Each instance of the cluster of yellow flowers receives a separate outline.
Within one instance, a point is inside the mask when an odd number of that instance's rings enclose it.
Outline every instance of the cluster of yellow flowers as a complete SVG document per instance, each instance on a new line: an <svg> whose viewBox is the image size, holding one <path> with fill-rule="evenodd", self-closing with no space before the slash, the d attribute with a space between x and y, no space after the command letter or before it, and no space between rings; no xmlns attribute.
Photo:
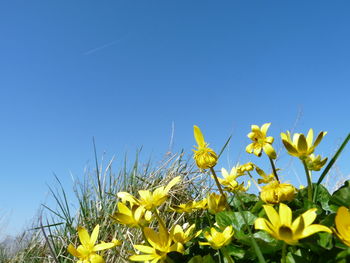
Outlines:
<svg viewBox="0 0 350 263"><path fill-rule="evenodd" d="M267 156L272 167L272 174L267 174L259 167L251 162L233 167L229 173L225 168L221 169L222 178L218 178L214 169L218 162L218 156L213 149L209 148L199 127L194 126L194 136L197 143L194 150L194 159L198 167L202 170L209 169L216 184L219 192L210 192L205 199L174 205L170 205L168 211L173 211L179 213L190 213L200 210L205 210L212 214L235 209L228 203L228 194L239 194L248 190L252 181L260 191L260 199L267 204L262 206L268 219L260 217L255 220L254 225L256 230L264 230L277 240L281 240L290 245L296 245L299 240L319 232L334 233L345 244L350 247L350 211L344 207L340 207L335 218L335 228L331 229L323 225L313 223L316 219L317 208L311 208L292 221L292 209L284 203L293 200L297 192L296 188L288 183L282 183L279 179L275 165L277 155L273 146L274 138L266 135L271 123L266 123L260 127L256 125L251 126L251 131L247 136L253 141L246 147L246 151L260 157L264 151ZM132 245L137 253L129 257L130 261L159 262L171 262L168 254L172 252L185 253L186 245L194 239L200 236L202 241L197 241L200 246L209 246L217 251L231 243L235 233L232 225L221 229L216 223L206 231L196 230L196 224L174 225L168 228L158 209L168 200L169 193L174 186L180 183L181 179L179 176L174 178L165 186L160 186L153 191L147 190L138 190L138 198L126 192L119 192L117 195L120 200L117 205L118 210L110 217L117 223L141 229L144 237L144 243ZM318 171L324 166L327 160L313 154L316 147L321 141L327 132L320 132L315 141L313 141L313 132L311 128L306 137L302 134L295 133L292 138L290 132L281 133L282 141L289 154L299 158L307 171L309 191L312 195L311 175L310 171ZM90 236L85 228L79 226L78 233L81 244L77 249L70 243L67 250L74 256L78 258L78 263L104 263L104 258L96 252L119 246L121 242L115 239L108 243L103 242L96 244L100 227L97 225ZM237 179L246 175L251 179L240 183ZM153 220L158 221L158 230L150 227ZM251 173L255 170L260 179L255 180ZM273 208L274 204L279 204L278 212ZM262 188L259 184L265 184Z"/></svg>

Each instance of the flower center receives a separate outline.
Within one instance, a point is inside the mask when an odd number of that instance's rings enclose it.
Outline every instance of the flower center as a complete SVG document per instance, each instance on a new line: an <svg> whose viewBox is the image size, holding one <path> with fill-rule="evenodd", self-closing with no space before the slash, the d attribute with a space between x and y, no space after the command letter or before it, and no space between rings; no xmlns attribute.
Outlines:
<svg viewBox="0 0 350 263"><path fill-rule="evenodd" d="M279 229L279 233L280 239L285 240L291 240L293 236L293 233L290 227L288 226L282 225Z"/></svg>

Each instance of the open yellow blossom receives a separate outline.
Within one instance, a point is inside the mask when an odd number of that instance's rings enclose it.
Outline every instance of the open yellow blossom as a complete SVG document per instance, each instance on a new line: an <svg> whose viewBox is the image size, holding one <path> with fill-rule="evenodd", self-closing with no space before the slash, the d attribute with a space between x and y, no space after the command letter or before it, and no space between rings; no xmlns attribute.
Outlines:
<svg viewBox="0 0 350 263"><path fill-rule="evenodd" d="M162 186L156 189L152 192L149 190L140 190L138 191L140 198L138 199L126 192L120 192L116 195L120 198L125 201L129 201L129 202L137 204L144 207L147 210L151 211L155 209L157 207L161 205L167 200L170 189L181 180L180 176L177 176L170 181L166 187Z"/></svg>
<svg viewBox="0 0 350 263"><path fill-rule="evenodd" d="M79 259L76 263L103 263L105 262L102 256L98 255L96 252L112 248L116 246L121 244L121 242L113 239L113 242L107 243L101 242L100 244L96 244L99 232L99 225L96 225L91 235L91 237L86 229L82 227L78 227L78 234L81 244L76 248L71 244L67 247L68 252Z"/></svg>
<svg viewBox="0 0 350 263"><path fill-rule="evenodd" d="M205 199L198 201L191 201L177 205L172 205L169 209L178 213L190 213L197 210L201 209L205 209L207 204L207 200Z"/></svg>
<svg viewBox="0 0 350 263"><path fill-rule="evenodd" d="M313 129L310 129L306 137L304 136L306 135L299 133L295 133L293 136L293 140L289 131L285 132L287 133L281 133L281 135L282 141L286 149L290 155L297 157L303 160L304 159L314 152L315 149L320 142L327 133L328 132L320 132L314 142L313 141L314 134Z"/></svg>
<svg viewBox="0 0 350 263"><path fill-rule="evenodd" d="M204 137L199 127L195 125L194 126L194 136L198 146L195 146L196 149L192 150L194 151L194 158L198 167L201 169L206 169L214 167L217 163L218 157L216 153L210 148L209 148L207 143L205 142Z"/></svg>
<svg viewBox="0 0 350 263"><path fill-rule="evenodd" d="M182 244L178 242L174 242L167 231L160 226L159 234L152 229L147 227L144 229L144 233L149 245L134 245L135 249L146 254L133 255L128 258L132 261L142 261L156 263L159 261L164 262L166 258L168 253L173 252L177 252L182 253L184 252L184 248Z"/></svg>
<svg viewBox="0 0 350 263"><path fill-rule="evenodd" d="M286 205L280 202L279 209L279 214L271 205L265 205L263 206L269 220L264 218L260 218L256 219L254 224L256 229L263 230L267 232L276 239L282 240L288 244L293 245L297 244L299 240L305 238L318 232L324 232L333 233L328 227L322 225L316 224L311 224L315 221L317 208L313 208L308 210L301 215L292 222L292 210Z"/></svg>
<svg viewBox="0 0 350 263"><path fill-rule="evenodd" d="M293 200L296 193L296 190L293 185L286 183L280 183L276 180L272 181L268 184L262 187L260 194L260 198L266 203L273 204L277 204L281 202L289 201Z"/></svg>
<svg viewBox="0 0 350 263"><path fill-rule="evenodd" d="M145 225L151 220L152 214L150 211L148 211L142 206L135 204L129 204L131 205L131 209L128 208L124 203L120 202L119 201L117 205L118 207L118 212L114 213L111 217L113 219L118 223L127 225L131 227L141 227Z"/></svg>
<svg viewBox="0 0 350 263"><path fill-rule="evenodd" d="M254 170L255 166L256 165L251 162L246 163L241 165L238 165L237 168L239 171L239 173L245 174L245 172Z"/></svg>
<svg viewBox="0 0 350 263"><path fill-rule="evenodd" d="M207 206L208 210L211 214L215 214L225 210L227 206L227 204L226 197L222 195L214 193L210 193L207 197Z"/></svg>
<svg viewBox="0 0 350 263"><path fill-rule="evenodd" d="M244 175L244 173L240 168L238 165L237 167L233 167L230 172L229 174L225 168L220 169L222 174L223 178L224 179L218 178L219 183L225 186L225 190L232 192L243 191L243 192L247 191L250 185L250 181L248 181L248 184L245 188L244 183L239 184L236 179L240 176Z"/></svg>
<svg viewBox="0 0 350 263"><path fill-rule="evenodd" d="M308 169L314 171L318 171L324 166L327 161L328 158L321 159L321 157L320 155L314 156L316 155L312 154L307 157L306 156L305 162Z"/></svg>
<svg viewBox="0 0 350 263"><path fill-rule="evenodd" d="M336 229L333 229L333 231L336 235L343 243L349 247L350 247L350 214L349 209L343 206L338 209L335 219L335 223Z"/></svg>
<svg viewBox="0 0 350 263"><path fill-rule="evenodd" d="M233 228L232 226L227 226L222 232L218 231L213 227L210 229L210 233L205 231L204 236L208 242L199 242L199 245L208 245L217 250L229 244L230 244L231 241L234 233Z"/></svg>
<svg viewBox="0 0 350 263"><path fill-rule="evenodd" d="M249 153L253 153L257 156L260 157L263 150L271 159L276 159L277 156L275 151L272 145L274 138L270 136L268 137L266 136L267 132L268 129L271 124L272 123L265 123L260 127L256 125L252 125L251 127L252 131L248 134L248 136L253 142L246 147L246 151Z"/></svg>
<svg viewBox="0 0 350 263"><path fill-rule="evenodd" d="M178 242L184 244L188 242L199 235L202 231L203 230L201 230L194 232L195 228L195 224L193 224L184 231L184 229L178 224L171 228L170 232L170 236L173 240L174 242Z"/></svg>

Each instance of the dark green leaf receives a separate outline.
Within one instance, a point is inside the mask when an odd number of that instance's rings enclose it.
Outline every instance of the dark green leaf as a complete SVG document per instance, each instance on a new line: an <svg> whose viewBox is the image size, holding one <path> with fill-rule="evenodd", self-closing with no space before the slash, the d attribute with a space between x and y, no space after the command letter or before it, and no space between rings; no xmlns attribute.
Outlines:
<svg viewBox="0 0 350 263"><path fill-rule="evenodd" d="M347 180L344 185L336 191L333 194L330 199L330 203L339 206L344 206L348 207L348 206L350 203L350 180Z"/></svg>
<svg viewBox="0 0 350 263"><path fill-rule="evenodd" d="M215 263L214 259L212 258L210 254L207 255L203 257L199 255L195 256L188 261L188 263Z"/></svg>
<svg viewBox="0 0 350 263"><path fill-rule="evenodd" d="M249 225L253 225L256 218L256 216L250 212L249 211L237 212L228 211L224 211L217 214L216 215L216 221L220 227L224 227L232 225L235 230L236 231L241 230L244 225L245 225L243 217L244 216L248 224Z"/></svg>

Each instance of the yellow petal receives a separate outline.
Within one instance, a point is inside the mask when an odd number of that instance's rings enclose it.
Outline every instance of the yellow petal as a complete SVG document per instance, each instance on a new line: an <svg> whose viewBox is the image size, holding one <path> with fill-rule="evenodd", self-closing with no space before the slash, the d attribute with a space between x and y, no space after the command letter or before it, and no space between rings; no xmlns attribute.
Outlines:
<svg viewBox="0 0 350 263"><path fill-rule="evenodd" d="M246 148L246 152L248 153L252 153L254 149L254 143L249 144Z"/></svg>
<svg viewBox="0 0 350 263"><path fill-rule="evenodd" d="M108 249L115 247L117 245L114 243L102 243L95 245L93 249L94 252Z"/></svg>
<svg viewBox="0 0 350 263"><path fill-rule="evenodd" d="M72 244L69 244L67 250L69 253L75 257L80 258L81 256L81 255Z"/></svg>
<svg viewBox="0 0 350 263"><path fill-rule="evenodd" d="M126 192L120 192L116 195L120 198L121 198L123 203L126 203L124 202L129 201L131 203L137 203L137 201L135 197L130 194Z"/></svg>
<svg viewBox="0 0 350 263"><path fill-rule="evenodd" d="M113 214L115 215L110 216L119 223L122 224L127 224L132 223L132 217L131 217L127 215L116 212L118 213Z"/></svg>
<svg viewBox="0 0 350 263"><path fill-rule="evenodd" d="M205 147L205 144L204 137L199 127L195 125L194 126L194 136L196 141L198 145L198 146L203 147Z"/></svg>
<svg viewBox="0 0 350 263"><path fill-rule="evenodd" d="M146 211L145 214L145 216L144 216L146 220L146 221L150 221L152 218L152 212L150 211Z"/></svg>
<svg viewBox="0 0 350 263"><path fill-rule="evenodd" d="M267 143L265 143L263 147L264 152L271 158L274 159L276 159L277 156L275 151L273 147L271 147L273 146Z"/></svg>
<svg viewBox="0 0 350 263"><path fill-rule="evenodd" d="M298 151L292 144L285 140L282 140L283 143L289 154L293 155L294 156L298 156L299 152L298 154Z"/></svg>
<svg viewBox="0 0 350 263"><path fill-rule="evenodd" d="M328 132L320 132L317 137L315 141L313 146L314 148L320 143L323 138L327 133Z"/></svg>
<svg viewBox="0 0 350 263"><path fill-rule="evenodd" d="M160 256L156 254L151 254L153 255L133 255L129 257L129 260L134 261L140 261L149 262L149 261L154 259L156 258L160 259L161 258Z"/></svg>
<svg viewBox="0 0 350 263"><path fill-rule="evenodd" d="M124 203L120 202L119 201L117 205L118 207L118 212L129 216L132 216L132 212Z"/></svg>
<svg viewBox="0 0 350 263"><path fill-rule="evenodd" d="M313 208L311 209L310 209L305 212L300 216L302 216L304 220L305 226L311 225L315 220L317 216L316 212L317 210L317 208Z"/></svg>
<svg viewBox="0 0 350 263"><path fill-rule="evenodd" d="M81 244L85 247L89 247L90 245L90 235L89 235L87 230L83 227L78 227L78 234Z"/></svg>
<svg viewBox="0 0 350 263"><path fill-rule="evenodd" d="M279 216L275 209L270 205L263 205L263 207L269 220L272 224L272 225L276 227L280 225L280 221Z"/></svg>
<svg viewBox="0 0 350 263"><path fill-rule="evenodd" d="M300 134L298 141L297 147L299 152L303 152L303 153L307 151L308 149L308 147L306 139L304 135L302 134Z"/></svg>
<svg viewBox="0 0 350 263"><path fill-rule="evenodd" d="M255 229L259 230L263 230L269 233L270 235L275 236L276 236L272 226L269 223L266 219L262 218L257 218L254 223L254 225Z"/></svg>
<svg viewBox="0 0 350 263"><path fill-rule="evenodd" d="M134 245L134 248L140 251L141 252L149 254L155 253L155 249L153 247L142 245Z"/></svg>
<svg viewBox="0 0 350 263"><path fill-rule="evenodd" d="M308 133L306 139L308 146L309 147L313 146L312 145L314 133L312 128L311 128Z"/></svg>
<svg viewBox="0 0 350 263"><path fill-rule="evenodd" d="M335 223L338 233L343 237L350 240L350 213L348 209L345 207L343 206L338 209L335 219Z"/></svg>
<svg viewBox="0 0 350 263"><path fill-rule="evenodd" d="M172 187L181 181L181 177L180 176L176 176L178 177L173 178L168 184L165 188L165 192L168 193Z"/></svg>
<svg viewBox="0 0 350 263"><path fill-rule="evenodd" d="M307 227L303 230L300 238L304 238L314 234L318 232L323 232L332 233L332 231L327 227L322 225L316 224L314 224Z"/></svg>
<svg viewBox="0 0 350 263"><path fill-rule="evenodd" d="M266 123L262 125L261 130L261 132L264 133L262 134L266 136L267 131L271 124L272 123Z"/></svg>
<svg viewBox="0 0 350 263"><path fill-rule="evenodd" d="M292 222L292 212L290 208L286 205L282 203L280 203L279 208L279 216L281 225L290 226L291 226Z"/></svg>
<svg viewBox="0 0 350 263"><path fill-rule="evenodd" d="M158 233L157 233L152 229L148 227L144 228L144 233L148 241L152 247L156 247L158 246L157 244L159 240L160 236ZM161 227L160 229L162 229Z"/></svg>
<svg viewBox="0 0 350 263"><path fill-rule="evenodd" d="M90 244L94 245L96 242L98 237L99 231L99 224L97 224L94 229L91 235L90 240Z"/></svg>
<svg viewBox="0 0 350 263"><path fill-rule="evenodd" d="M101 256L97 254L91 254L89 257L90 262L93 263L105 263L105 262L102 256Z"/></svg>

